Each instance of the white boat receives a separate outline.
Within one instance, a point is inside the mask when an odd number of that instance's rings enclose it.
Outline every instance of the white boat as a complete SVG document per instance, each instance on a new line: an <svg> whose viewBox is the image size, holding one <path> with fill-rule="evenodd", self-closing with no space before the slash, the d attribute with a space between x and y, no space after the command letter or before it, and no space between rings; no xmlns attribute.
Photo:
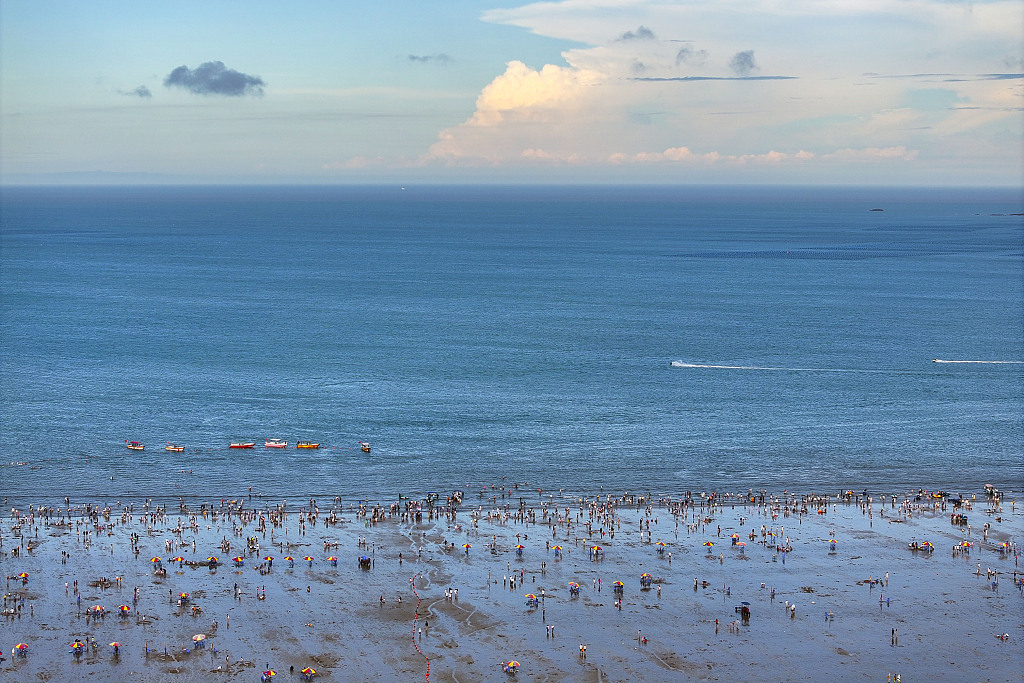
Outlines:
<svg viewBox="0 0 1024 683"><path fill-rule="evenodd" d="M265 442L265 448L287 448L287 442L280 439L267 439Z"/></svg>

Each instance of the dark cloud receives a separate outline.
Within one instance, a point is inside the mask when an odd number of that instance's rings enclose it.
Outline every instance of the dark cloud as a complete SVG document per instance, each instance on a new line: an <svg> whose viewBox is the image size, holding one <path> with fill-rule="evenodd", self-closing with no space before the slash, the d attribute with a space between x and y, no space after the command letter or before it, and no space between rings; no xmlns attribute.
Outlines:
<svg viewBox="0 0 1024 683"><path fill-rule="evenodd" d="M625 41L638 40L647 40L654 39L655 37L654 33L648 28L642 25L634 31L628 31L620 36L619 40Z"/></svg>
<svg viewBox="0 0 1024 683"><path fill-rule="evenodd" d="M1024 79L1024 73L1001 73L979 74L970 75L966 74L932 73L902 74L889 74L865 73L866 77L877 79L918 79L936 82L959 82Z"/></svg>
<svg viewBox="0 0 1024 683"><path fill-rule="evenodd" d="M442 53L430 55L418 55L408 54L408 60L412 62L423 63L427 63L446 64L454 60L449 55Z"/></svg>
<svg viewBox="0 0 1024 683"><path fill-rule="evenodd" d="M181 87L194 94L205 95L242 96L248 95L263 96L265 83L260 77L246 74L228 68L220 61L202 63L194 71L183 65L176 68L164 79L163 84L168 87Z"/></svg>
<svg viewBox="0 0 1024 683"><path fill-rule="evenodd" d="M742 77L746 77L759 68L755 65L753 49L736 53L730 61L729 64L730 69L738 76Z"/></svg>
<svg viewBox="0 0 1024 683"><path fill-rule="evenodd" d="M677 53L675 63L678 66L684 63L697 66L705 64L709 56L707 51L703 50L694 50L690 45L684 45Z"/></svg>
<svg viewBox="0 0 1024 683"><path fill-rule="evenodd" d="M120 90L118 91L121 95L137 97L147 99L152 97L152 94L146 85L141 85L134 89L126 91Z"/></svg>

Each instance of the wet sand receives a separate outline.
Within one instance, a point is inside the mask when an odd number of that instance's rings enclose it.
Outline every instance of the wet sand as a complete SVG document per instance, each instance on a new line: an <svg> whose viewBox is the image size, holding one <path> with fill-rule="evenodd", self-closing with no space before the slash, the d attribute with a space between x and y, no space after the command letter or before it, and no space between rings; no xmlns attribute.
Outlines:
<svg viewBox="0 0 1024 683"><path fill-rule="evenodd" d="M409 500L359 508L351 503L319 500L314 525L309 503L288 501L279 520L271 513L283 502L257 498L240 501L245 518L216 503L210 511L173 509L153 518L141 504L89 518L82 507L53 508L48 515L22 508L2 525L0 572L6 578L4 608L15 613L0 618L1 671L8 680L258 681L267 666L277 671L277 680L298 679L302 668L316 668L316 680L507 681L502 661L518 660L517 680L542 681L818 680L822 678L881 681L898 672L903 680L1019 681L1024 667L1024 605L1016 546L1002 553L998 544L1020 542L1024 518L1008 496L997 502L978 492L965 494L970 510L931 495L817 500L718 495L715 504L697 495L685 509L631 497L581 498L533 491L489 489L485 496L470 492L455 514L404 516ZM933 543L935 552L909 549L911 541ZM966 514L971 527L950 523L952 513ZM87 644L77 656L70 649L76 637ZM11 653L20 641L29 645L24 656ZM653 576L649 589L639 585L642 572ZM105 606L106 616L93 617L88 608ZM570 596L568 583L579 582L579 596ZM260 543L258 553L245 547L251 537ZM204 648L192 642L196 634L206 635ZM623 581L621 604L612 587ZM167 575L154 572L157 555ZM527 605L527 593L537 595L537 606Z"/></svg>

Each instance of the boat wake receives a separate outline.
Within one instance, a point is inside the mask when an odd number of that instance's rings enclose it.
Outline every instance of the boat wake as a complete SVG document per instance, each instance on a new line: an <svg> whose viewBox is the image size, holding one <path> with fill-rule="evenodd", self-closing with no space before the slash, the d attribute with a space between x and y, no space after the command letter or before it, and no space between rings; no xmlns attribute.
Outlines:
<svg viewBox="0 0 1024 683"><path fill-rule="evenodd" d="M790 368L763 366L739 366L723 365L701 364L686 363L682 361L670 361L670 367L687 368L722 369L737 370L794 370L797 368Z"/></svg>
<svg viewBox="0 0 1024 683"><path fill-rule="evenodd" d="M955 360L933 359L933 363L954 364L1024 364L1024 361L1016 360Z"/></svg>
<svg viewBox="0 0 1024 683"><path fill-rule="evenodd" d="M743 365L731 365L690 363L679 360L672 360L669 365L674 368L725 370L750 371L803 372L826 373L860 373L883 374L911 374L921 372L922 368L846 368L794 367ZM1024 361L1008 360L951 360L933 359L933 363L960 364L1024 364Z"/></svg>

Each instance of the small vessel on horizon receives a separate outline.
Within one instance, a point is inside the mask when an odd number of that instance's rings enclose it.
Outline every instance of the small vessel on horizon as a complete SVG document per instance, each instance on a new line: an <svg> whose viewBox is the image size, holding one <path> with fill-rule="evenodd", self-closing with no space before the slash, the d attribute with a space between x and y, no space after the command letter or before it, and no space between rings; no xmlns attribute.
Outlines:
<svg viewBox="0 0 1024 683"><path fill-rule="evenodd" d="M287 448L287 442L280 439L267 439L265 442L265 448Z"/></svg>
<svg viewBox="0 0 1024 683"><path fill-rule="evenodd" d="M145 448L144 444L137 441L126 441L127 449L132 450L141 451Z"/></svg>
<svg viewBox="0 0 1024 683"><path fill-rule="evenodd" d="M229 444L229 448L236 449L251 449L255 447L255 442L233 442Z"/></svg>
<svg viewBox="0 0 1024 683"><path fill-rule="evenodd" d="M305 441L298 441L295 448L306 449L318 449L321 445L317 442Z"/></svg>
<svg viewBox="0 0 1024 683"><path fill-rule="evenodd" d="M362 451L367 453L371 452L371 447L370 443L365 441L361 441L360 446Z"/></svg>
<svg viewBox="0 0 1024 683"><path fill-rule="evenodd" d="M170 442L169 441L165 447L165 451L176 452L184 452L184 446L178 445Z"/></svg>

